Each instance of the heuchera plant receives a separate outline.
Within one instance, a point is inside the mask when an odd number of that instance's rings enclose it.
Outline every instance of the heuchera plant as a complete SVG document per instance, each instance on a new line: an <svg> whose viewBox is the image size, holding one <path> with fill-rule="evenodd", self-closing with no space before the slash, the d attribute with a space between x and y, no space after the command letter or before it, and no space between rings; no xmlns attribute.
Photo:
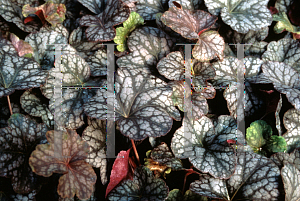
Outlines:
<svg viewBox="0 0 300 201"><path fill-rule="evenodd" d="M300 5L298 0L43 0L0 0L0 199L4 201L13 200L44 201L105 201L202 201L225 200L300 201Z"/></svg>

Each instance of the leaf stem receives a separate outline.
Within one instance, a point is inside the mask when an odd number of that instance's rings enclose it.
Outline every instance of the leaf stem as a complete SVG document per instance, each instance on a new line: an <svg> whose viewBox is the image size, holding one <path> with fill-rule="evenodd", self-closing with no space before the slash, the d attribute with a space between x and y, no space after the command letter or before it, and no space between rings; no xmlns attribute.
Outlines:
<svg viewBox="0 0 300 201"><path fill-rule="evenodd" d="M133 139L131 139L131 141L135 155L139 165L141 165L140 162L138 153Z"/></svg>
<svg viewBox="0 0 300 201"><path fill-rule="evenodd" d="M11 104L10 99L8 94L7 99L8 103L11 116L12 115L13 115Z"/></svg>

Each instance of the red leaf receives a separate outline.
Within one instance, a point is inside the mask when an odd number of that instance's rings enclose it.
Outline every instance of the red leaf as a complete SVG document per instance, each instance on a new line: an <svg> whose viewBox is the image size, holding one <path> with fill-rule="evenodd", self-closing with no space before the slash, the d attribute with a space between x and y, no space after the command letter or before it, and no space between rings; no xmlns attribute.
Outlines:
<svg viewBox="0 0 300 201"><path fill-rule="evenodd" d="M24 24L27 24L29 22L34 21L35 18L33 17L28 17L24 20Z"/></svg>
<svg viewBox="0 0 300 201"><path fill-rule="evenodd" d="M43 10L39 10L35 12L35 15L37 15L41 21L43 25L46 23L46 20L43 13Z"/></svg>
<svg viewBox="0 0 300 201"><path fill-rule="evenodd" d="M107 197L107 196L110 192L112 190L119 184L124 180L129 179L133 180L133 173L129 165L129 156L131 149L131 148L126 151L121 151L115 161L113 165L110 177L110 181L107 187L105 197Z"/></svg>

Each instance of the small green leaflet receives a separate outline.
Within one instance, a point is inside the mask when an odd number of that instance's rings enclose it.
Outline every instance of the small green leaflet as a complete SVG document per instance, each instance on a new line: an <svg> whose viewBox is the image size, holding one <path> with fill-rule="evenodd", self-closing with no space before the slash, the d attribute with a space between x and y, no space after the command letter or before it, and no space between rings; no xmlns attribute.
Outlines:
<svg viewBox="0 0 300 201"><path fill-rule="evenodd" d="M114 38L114 42L118 44L117 49L121 52L125 51L128 48L126 44L127 39L129 35L137 26L142 25L144 24L144 20L139 14L135 12L131 12L129 18L123 23L123 27L118 27L116 30L116 37Z"/></svg>
<svg viewBox="0 0 300 201"><path fill-rule="evenodd" d="M288 31L292 33L300 34L300 27L295 27L297 26L292 25L288 18L288 17L285 12L281 12L273 15L273 20L277 22L274 28L275 33L277 33L278 34L283 32L284 31Z"/></svg>

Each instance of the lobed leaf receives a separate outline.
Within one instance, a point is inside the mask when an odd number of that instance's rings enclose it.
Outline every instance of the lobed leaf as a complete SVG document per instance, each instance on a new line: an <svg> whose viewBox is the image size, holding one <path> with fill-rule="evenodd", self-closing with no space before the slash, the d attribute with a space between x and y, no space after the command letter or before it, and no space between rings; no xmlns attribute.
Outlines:
<svg viewBox="0 0 300 201"><path fill-rule="evenodd" d="M0 72L2 75L0 79L0 97L7 96L11 94L16 90L29 89L29 88L38 87L43 84L47 76L47 72L42 71L38 63L30 59L23 57L19 57L14 47L11 42L10 42L5 39L0 39L0 48L1 46L0 55L0 62L1 60Z"/></svg>
<svg viewBox="0 0 300 201"><path fill-rule="evenodd" d="M102 184L105 185L107 181L107 175L106 177L107 172L106 145L106 122L101 120L92 119L88 118L88 122L89 126L83 131L82 135L82 139L87 142L90 148L86 161L88 163L94 167L99 168L100 168L100 172L101 180Z"/></svg>
<svg viewBox="0 0 300 201"><path fill-rule="evenodd" d="M38 145L35 151L33 151L29 159L29 164L31 168L36 174L47 177L51 176L54 173L60 173L64 175L60 177L59 182L57 189L58 194L63 198L72 198L76 194L79 199L88 199L93 192L93 186L96 182L97 177L93 169L89 164L85 162L89 151L89 147L87 143L81 139L79 135L73 130L68 130L62 133L62 152L59 158L55 153L57 150L53 140L54 136L54 131L50 131L46 133L49 144L42 145Z"/></svg>
<svg viewBox="0 0 300 201"><path fill-rule="evenodd" d="M180 120L180 115L173 105L171 98L172 90L167 84L158 78L140 73L140 71L134 70L130 70L123 68L119 68L117 71L115 86L115 95L116 97L114 107L109 103L106 102L107 96L107 91L104 89L99 89L96 95L87 102L84 106L85 113L91 117L105 120L107 117L107 107L115 108L115 119L118 123L121 133L127 136L131 139L138 140L142 140L149 136L156 137L166 134L170 129L172 125L172 117L176 120Z"/></svg>
<svg viewBox="0 0 300 201"><path fill-rule="evenodd" d="M204 0L205 4L208 9L208 11L214 15L218 15L221 13L222 20L227 24L233 29L238 32L242 33L246 33L250 30L256 31L264 27L271 25L272 21L272 16L270 12L267 7L268 0L259 1L239 0L240 1L234 0Z"/></svg>
<svg viewBox="0 0 300 201"><path fill-rule="evenodd" d="M0 130L0 151L1 155L0 160L0 176L12 177L12 185L15 192L20 193L28 193L34 190L38 190L41 186L41 181L39 177L33 173L28 165L28 160L31 153L37 144L42 144L47 142L45 136L45 134L48 130L45 124L38 124L27 116L19 113L15 113L9 118L8 123L8 127L2 128Z"/></svg>
<svg viewBox="0 0 300 201"><path fill-rule="evenodd" d="M89 41L108 41L113 40L116 34L115 31L114 26L120 24L126 20L129 16L129 8L125 5L124 5L122 1L118 0L107 0L107 4L103 12L95 16L90 15L86 15L81 18L80 23L81 26L89 26L86 30L86 35Z"/></svg>
<svg viewBox="0 0 300 201"><path fill-rule="evenodd" d="M285 198L286 201L296 201L300 199L300 170L296 168L293 164L287 163L281 170L282 180L283 180L286 197Z"/></svg>

